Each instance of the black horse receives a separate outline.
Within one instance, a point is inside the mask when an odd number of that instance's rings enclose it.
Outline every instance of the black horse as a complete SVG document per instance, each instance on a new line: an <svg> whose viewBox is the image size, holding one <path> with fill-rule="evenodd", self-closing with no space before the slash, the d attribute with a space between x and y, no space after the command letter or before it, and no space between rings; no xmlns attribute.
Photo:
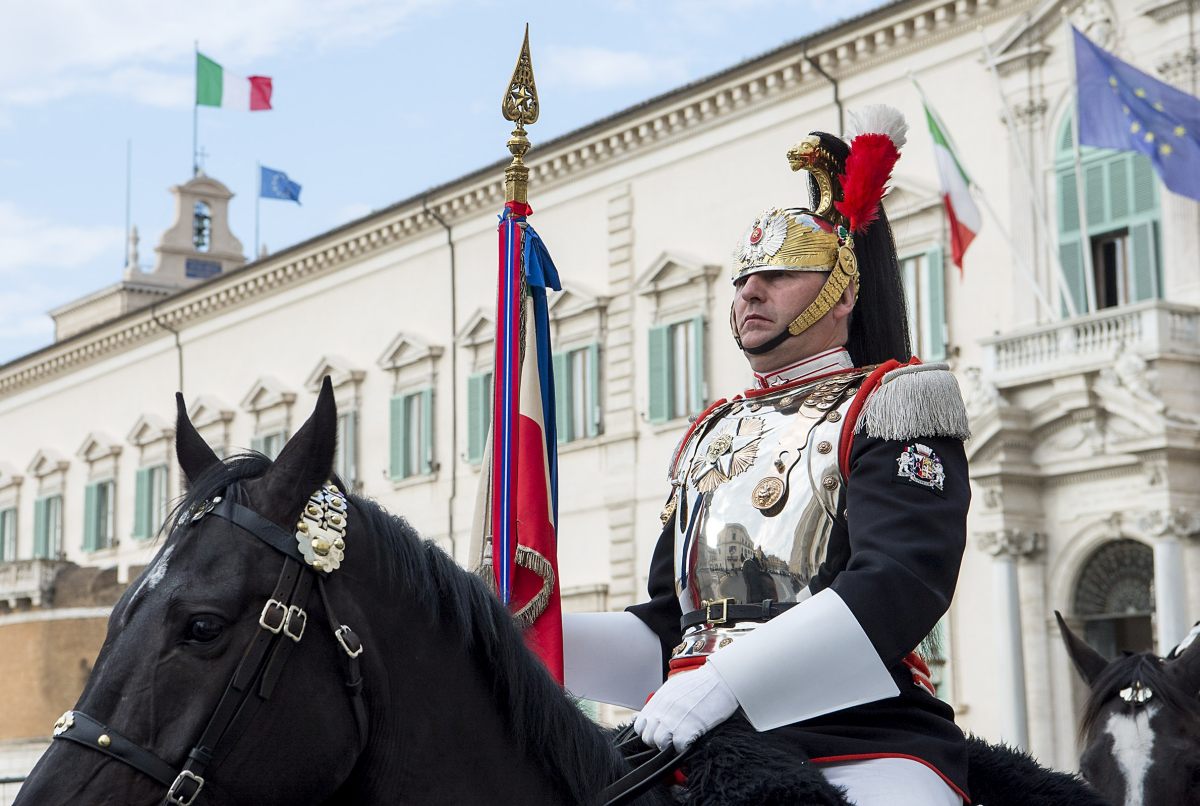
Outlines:
<svg viewBox="0 0 1200 806"><path fill-rule="evenodd" d="M196 433L178 397L177 455L189 488L157 557L115 605L104 645L76 708L55 725L56 739L29 776L16 802L21 806L69 804L215 806L238 804L473 805L596 804L603 789L629 771L604 731L590 722L529 653L510 615L479 579L459 568L444 552L372 502L341 493L331 476L338 418L327 379L313 414L273 462L257 454L221 461ZM660 787L633 802L642 806L665 803L846 806L843 798L791 748L734 717L703 740L687 767L688 792ZM1071 776L1041 770L1025 757L972 740L971 787L978 801L994 806L1096 805Z"/></svg>
<svg viewBox="0 0 1200 806"><path fill-rule="evenodd" d="M1085 779L1114 806L1148 806L1160 804L1175 806L1200 806L1200 640L1176 656L1165 659L1150 652L1126 654L1110 662L1071 631L1060 614L1056 612L1060 632L1075 668L1090 688L1079 730L1084 747L1079 766Z"/></svg>

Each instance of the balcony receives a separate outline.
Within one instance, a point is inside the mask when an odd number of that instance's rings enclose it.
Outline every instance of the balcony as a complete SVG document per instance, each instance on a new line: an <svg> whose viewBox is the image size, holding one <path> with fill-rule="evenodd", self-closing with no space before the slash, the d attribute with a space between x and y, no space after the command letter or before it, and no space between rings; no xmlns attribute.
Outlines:
<svg viewBox="0 0 1200 806"><path fill-rule="evenodd" d="M52 602L55 580L60 570L72 564L68 562L56 560L34 559L0 563L0 612L32 607L48 606Z"/></svg>
<svg viewBox="0 0 1200 806"><path fill-rule="evenodd" d="M1013 333L981 340L985 353L983 374L1000 389L1098 370L1111 366L1119 352L1131 352L1148 361L1172 357L1188 363L1200 362L1200 308L1161 300L1151 300L1021 330Z"/></svg>

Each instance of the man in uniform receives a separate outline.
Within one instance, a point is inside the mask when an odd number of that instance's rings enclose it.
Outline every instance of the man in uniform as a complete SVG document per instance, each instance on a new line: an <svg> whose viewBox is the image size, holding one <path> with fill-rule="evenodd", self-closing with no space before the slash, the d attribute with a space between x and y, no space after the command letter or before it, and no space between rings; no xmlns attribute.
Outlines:
<svg viewBox="0 0 1200 806"><path fill-rule="evenodd" d="M970 495L963 441L968 436L966 413L949 369L911 359L895 245L879 204L907 128L896 110L873 106L855 119L860 133L849 142L816 132L788 152L793 169L807 169L816 201L811 208L769 209L751 224L736 249L731 328L754 373L755 387L712 406L694 422L670 461L670 494L649 575L649 600L618 614L566 618L567 686L578 695L631 705L657 687L633 725L647 744L683 749L741 708L755 729L786 736L858 805L961 804L966 797L966 743L949 706L937 699L917 649L947 610L958 578ZM581 645L614 647L604 633L619 627L629 660L616 673L610 656L602 676L578 661ZM659 686L662 666L637 676L634 657L670 660L668 678Z"/></svg>

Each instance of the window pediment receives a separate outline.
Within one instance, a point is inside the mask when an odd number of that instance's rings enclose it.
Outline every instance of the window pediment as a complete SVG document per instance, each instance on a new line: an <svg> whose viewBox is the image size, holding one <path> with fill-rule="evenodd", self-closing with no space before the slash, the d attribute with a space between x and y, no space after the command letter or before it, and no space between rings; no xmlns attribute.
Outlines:
<svg viewBox="0 0 1200 806"><path fill-rule="evenodd" d="M119 455L123 447L106 434L95 430L88 435L75 454L89 464L100 460Z"/></svg>
<svg viewBox="0 0 1200 806"><path fill-rule="evenodd" d="M493 341L495 337L495 331L494 320L481 308L475 311L466 321L465 325L454 335L456 340L462 347L475 348Z"/></svg>
<svg viewBox="0 0 1200 806"><path fill-rule="evenodd" d="M410 334L398 333L383 352L377 362L380 367L386 370L398 371L425 362L433 363L443 354L444 348L437 345L430 345L424 340Z"/></svg>
<svg viewBox="0 0 1200 806"><path fill-rule="evenodd" d="M6 462L0 461L0 489L6 489L12 487L19 486L23 480L23 476L19 474L13 466Z"/></svg>
<svg viewBox="0 0 1200 806"><path fill-rule="evenodd" d="M258 412L280 405L290 406L296 400L296 394L288 389L276 379L270 376L262 376L251 388L241 402L241 407L247 411Z"/></svg>
<svg viewBox="0 0 1200 806"><path fill-rule="evenodd" d="M595 313L602 317L610 301L610 297L597 295L576 284L565 288L560 292L553 294L548 303L548 310L552 321L556 321L586 314Z"/></svg>
<svg viewBox="0 0 1200 806"><path fill-rule="evenodd" d="M308 376L304 385L306 390L315 394L319 391L324 377L329 376L334 387L339 387L349 383L360 383L365 376L365 370L354 368L347 359L337 355L327 355L322 358Z"/></svg>
<svg viewBox="0 0 1200 806"><path fill-rule="evenodd" d="M200 429L218 422L229 423L235 418L235 411L221 400L212 395L204 395L195 399L189 408L189 417L194 427Z"/></svg>
<svg viewBox="0 0 1200 806"><path fill-rule="evenodd" d="M721 266L705 262L699 258L681 253L668 251L661 254L636 281L635 286L639 294L645 296L656 295L702 281L706 284L711 283L722 271Z"/></svg>
<svg viewBox="0 0 1200 806"><path fill-rule="evenodd" d="M46 448L38 450L27 468L27 472L34 477L40 479L58 472L65 472L68 468L70 463L68 459L56 450Z"/></svg>
<svg viewBox="0 0 1200 806"><path fill-rule="evenodd" d="M144 447L153 443L174 438L175 427L163 418L153 414L142 414L128 434L127 440L132 444L138 447Z"/></svg>

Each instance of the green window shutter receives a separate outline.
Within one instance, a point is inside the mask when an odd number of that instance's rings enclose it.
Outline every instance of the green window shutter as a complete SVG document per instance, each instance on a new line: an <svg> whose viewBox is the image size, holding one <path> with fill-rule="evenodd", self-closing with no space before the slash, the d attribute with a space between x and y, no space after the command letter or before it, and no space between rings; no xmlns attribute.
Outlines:
<svg viewBox="0 0 1200 806"><path fill-rule="evenodd" d="M389 454L389 474L392 480L403 478L405 474L404 462L405 456L404 446L406 441L405 428L405 408L406 398L402 396L393 396L390 401L389 423L390 427Z"/></svg>
<svg viewBox="0 0 1200 806"><path fill-rule="evenodd" d="M1135 302L1160 297L1159 274L1157 222L1152 220L1131 225L1129 231L1132 296Z"/></svg>
<svg viewBox="0 0 1200 806"><path fill-rule="evenodd" d="M420 473L429 474L434 471L434 454L433 439L434 435L433 406L433 388L427 388L420 393L421 405L421 421L420 426L421 440Z"/></svg>
<svg viewBox="0 0 1200 806"><path fill-rule="evenodd" d="M35 501L34 510L34 549L33 554L34 558L49 559L49 521L48 516L49 498L40 498Z"/></svg>
<svg viewBox="0 0 1200 806"><path fill-rule="evenodd" d="M573 377L571 371L571 361L569 352L553 352L552 357L552 368L554 381L556 429L558 445L572 441L576 437L573 433L572 407Z"/></svg>
<svg viewBox="0 0 1200 806"><path fill-rule="evenodd" d="M669 326L655 326L649 330L649 352L648 361L649 383L649 418L652 423L667 422L671 417L672 406L671 361L671 350Z"/></svg>
<svg viewBox="0 0 1200 806"><path fill-rule="evenodd" d="M1064 235L1079 232L1079 222L1078 199L1076 189L1076 177L1072 170L1058 172L1058 207L1059 211L1058 222L1060 235Z"/></svg>
<svg viewBox="0 0 1200 806"><path fill-rule="evenodd" d="M935 245L926 254L926 268L923 279L925 285L924 328L927 338L922 346L926 354L919 357L928 361L942 361L946 356L947 332L946 334L944 253L941 245Z"/></svg>
<svg viewBox="0 0 1200 806"><path fill-rule="evenodd" d="M468 379L467 402L468 410L467 459L472 464L481 464L484 453L488 421L487 412L491 405L491 401L487 399L489 372L481 372L470 375Z"/></svg>
<svg viewBox="0 0 1200 806"><path fill-rule="evenodd" d="M99 510L98 484L93 483L86 486L85 493L83 551L95 551L98 547L99 519L100 515Z"/></svg>
<svg viewBox="0 0 1200 806"><path fill-rule="evenodd" d="M254 436L251 440L251 450L260 453L265 453L265 439L261 436Z"/></svg>
<svg viewBox="0 0 1200 806"><path fill-rule="evenodd" d="M689 406L692 413L699 413L706 407L707 393L705 371L706 362L704 349L705 341L705 316L698 315L691 320L692 349L691 354L691 387L689 391Z"/></svg>
<svg viewBox="0 0 1200 806"><path fill-rule="evenodd" d="M153 496L151 487L152 479L152 468L147 467L137 469L135 484L134 528L132 536L136 539L145 539L150 538L151 530Z"/></svg>
<svg viewBox="0 0 1200 806"><path fill-rule="evenodd" d="M1153 167L1149 159L1141 154L1133 154L1130 159L1132 194L1132 205L1134 213L1156 212L1157 205L1156 192L1156 180Z"/></svg>
<svg viewBox="0 0 1200 806"><path fill-rule="evenodd" d="M351 411L347 415L343 449L347 478L343 478L343 482L347 485L353 487L357 481L357 429L358 411Z"/></svg>
<svg viewBox="0 0 1200 806"><path fill-rule="evenodd" d="M1108 191L1106 186L1104 164L1094 164L1084 168L1085 186L1085 201L1087 213L1087 222L1089 231L1094 231L1099 227L1107 226L1110 220L1108 212Z"/></svg>
<svg viewBox="0 0 1200 806"><path fill-rule="evenodd" d="M1088 310L1086 299L1082 245L1078 237L1060 240L1059 256L1069 290L1077 311L1083 312ZM1066 314L1066 305L1063 309L1064 317Z"/></svg>
<svg viewBox="0 0 1200 806"><path fill-rule="evenodd" d="M1107 164L1108 176L1108 196L1111 215L1110 220L1124 219L1130 212L1130 190L1129 173L1131 169L1131 155L1126 154L1110 160Z"/></svg>
<svg viewBox="0 0 1200 806"><path fill-rule="evenodd" d="M600 385L600 349L598 343L593 343L587 348L589 397L588 406L587 437L597 437L601 432Z"/></svg>

